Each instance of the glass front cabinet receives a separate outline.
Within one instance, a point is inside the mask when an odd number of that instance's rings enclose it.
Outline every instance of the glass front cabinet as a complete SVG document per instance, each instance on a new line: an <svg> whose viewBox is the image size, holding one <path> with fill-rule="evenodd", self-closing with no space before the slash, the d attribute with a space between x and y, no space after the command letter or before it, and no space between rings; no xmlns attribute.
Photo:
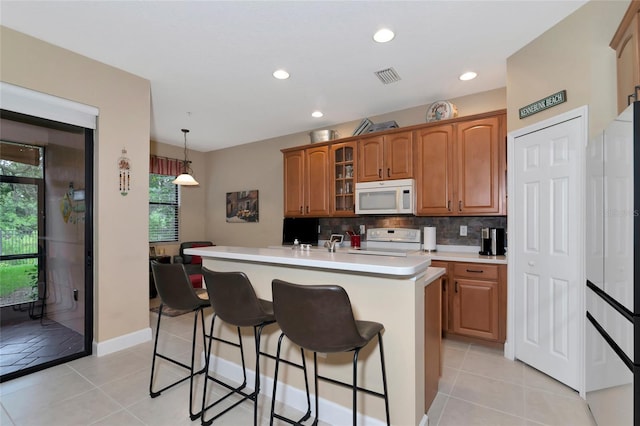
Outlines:
<svg viewBox="0 0 640 426"><path fill-rule="evenodd" d="M356 170L356 141L336 144L331 145L331 158L332 199L331 208L333 216L355 216L355 180Z"/></svg>

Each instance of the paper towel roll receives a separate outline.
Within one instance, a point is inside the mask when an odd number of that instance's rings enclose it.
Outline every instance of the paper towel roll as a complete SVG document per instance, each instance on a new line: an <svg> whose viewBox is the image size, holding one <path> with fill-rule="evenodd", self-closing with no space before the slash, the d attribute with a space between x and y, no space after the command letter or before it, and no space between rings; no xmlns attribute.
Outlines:
<svg viewBox="0 0 640 426"><path fill-rule="evenodd" d="M424 227L424 250L427 251L432 251L436 250L436 228L434 227Z"/></svg>

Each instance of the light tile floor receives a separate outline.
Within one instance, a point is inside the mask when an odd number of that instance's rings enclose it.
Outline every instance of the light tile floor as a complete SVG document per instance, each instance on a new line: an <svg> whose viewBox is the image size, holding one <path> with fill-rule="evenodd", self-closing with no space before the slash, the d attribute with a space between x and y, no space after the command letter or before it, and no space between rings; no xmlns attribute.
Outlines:
<svg viewBox="0 0 640 426"><path fill-rule="evenodd" d="M152 342L147 343L103 357L87 357L0 384L0 425L68 426L81 425L168 425L175 426L200 424L189 420L187 404L190 385L186 382L154 399L149 397L148 388ZM505 360L498 351L445 339L443 376L441 380L440 391L429 412L430 425L454 426L481 425L555 425L594 426L586 406L576 393L524 364ZM163 317L160 346L163 351L187 362L190 356L189 343L191 335L192 315L184 315L173 318ZM250 425L252 421L252 407L250 403L244 403L216 421L213 425ZM182 370L163 362L159 367L160 386L181 374ZM260 400L260 425L267 425L270 400L266 396ZM150 313L151 325L155 328L157 314ZM196 400L201 400L198 384ZM289 415L296 415L289 408Z"/></svg>
<svg viewBox="0 0 640 426"><path fill-rule="evenodd" d="M511 425L595 426L585 401L579 397L578 393L535 369L519 361L514 362L504 358L502 351L445 338L444 345L443 375L440 381L439 392L428 413L430 426Z"/></svg>

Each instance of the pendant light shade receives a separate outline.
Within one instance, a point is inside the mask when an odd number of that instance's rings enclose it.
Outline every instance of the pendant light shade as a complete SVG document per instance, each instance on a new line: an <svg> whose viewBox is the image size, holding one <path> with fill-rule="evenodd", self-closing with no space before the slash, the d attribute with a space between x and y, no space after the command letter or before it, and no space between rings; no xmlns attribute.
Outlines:
<svg viewBox="0 0 640 426"><path fill-rule="evenodd" d="M187 157L187 133L190 131L187 129L180 129L184 134L184 168L183 173L176 177L176 178L172 183L177 185L188 186L196 186L200 184L195 180L191 174L192 170L189 165L191 163Z"/></svg>

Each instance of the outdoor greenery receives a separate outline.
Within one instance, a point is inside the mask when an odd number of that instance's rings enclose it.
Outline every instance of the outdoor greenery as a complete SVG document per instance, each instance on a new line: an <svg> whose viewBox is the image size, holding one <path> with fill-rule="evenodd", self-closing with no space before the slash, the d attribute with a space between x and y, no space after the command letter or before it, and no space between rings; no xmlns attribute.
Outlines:
<svg viewBox="0 0 640 426"><path fill-rule="evenodd" d="M32 296L35 298L37 290L37 259L29 259L30 263L19 264L17 265L4 264L0 269L0 298L4 298L9 296L15 291L25 287L31 287Z"/></svg>
<svg viewBox="0 0 640 426"><path fill-rule="evenodd" d="M149 174L149 242L172 241L178 241L178 186L173 184L174 176L155 174Z"/></svg>
<svg viewBox="0 0 640 426"><path fill-rule="evenodd" d="M0 183L0 254L4 256L20 254L33 254L38 253L38 190L37 185L26 183L20 183L10 182L15 178L43 178L42 162L43 150L40 149L40 165L31 165L5 159L0 159L0 175L3 179ZM38 260L34 258L26 259L4 260L0 262L0 298L6 298L19 289L27 289L27 296L31 301L37 294L37 288Z"/></svg>

